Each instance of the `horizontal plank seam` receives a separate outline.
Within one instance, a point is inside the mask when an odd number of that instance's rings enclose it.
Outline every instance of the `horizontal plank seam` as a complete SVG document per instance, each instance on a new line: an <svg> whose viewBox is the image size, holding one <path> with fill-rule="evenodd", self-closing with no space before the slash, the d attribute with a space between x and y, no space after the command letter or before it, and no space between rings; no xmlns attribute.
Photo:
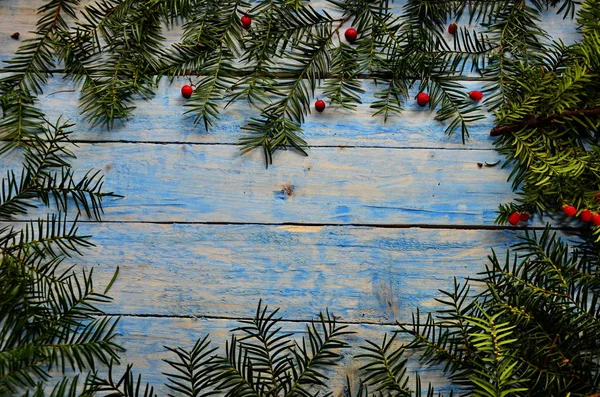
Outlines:
<svg viewBox="0 0 600 397"><path fill-rule="evenodd" d="M465 146L461 147L451 148L431 146L394 146L372 145L309 145L308 148L347 148L370 149L392 149L407 150L411 149L422 150L429 150L433 149L438 150L463 151L463 150L480 151L496 151L492 148L470 148ZM72 140L71 142L78 144L114 143L133 144L144 144L167 145L181 145L218 146L241 146L237 143L227 142L223 143L213 142L196 142L174 141L163 142L151 141L118 140L95 141L84 140ZM293 150L290 146L289 150Z"/></svg>
<svg viewBox="0 0 600 397"><path fill-rule="evenodd" d="M145 224L168 225L204 225L227 226L292 226L315 227L345 227L368 228L397 229L408 229L412 228L429 229L454 230L533 230L537 231L546 229L546 226L519 226L497 225L447 225L425 224L388 224L366 223L329 223L307 222L235 222L231 221L227 222L211 221L132 221L122 220L118 221L106 220L99 221L91 220L78 220L78 224ZM580 228L564 226L550 226L551 230L567 232L575 232ZM28 223L32 220L11 220L12 223Z"/></svg>
<svg viewBox="0 0 600 397"><path fill-rule="evenodd" d="M150 314L134 314L112 313L105 313L96 317L118 317L141 318L155 318L192 319L201 320L205 319L216 320L233 320L237 321L254 320L250 317L221 316L209 315L172 315ZM357 325L368 325L387 326L406 325L410 325L409 323L389 322L363 321L346 321L336 318L336 322L340 324ZM320 321L314 318L308 319L303 319L281 318L281 322L301 323ZM331 312L332 315L335 316L335 312Z"/></svg>
<svg viewBox="0 0 600 397"><path fill-rule="evenodd" d="M175 141L152 141L130 140L70 140L71 143L78 144L88 144L92 145L97 144L138 144L161 145L182 145L205 146L240 146L240 144L231 142L197 142ZM345 148L368 149L372 149L417 150L437 150L460 151L496 151L492 148L470 148L466 146L452 148L432 146L394 146L372 145L310 145L309 148ZM8 141L0 139L0 143ZM290 146L288 149L293 150Z"/></svg>

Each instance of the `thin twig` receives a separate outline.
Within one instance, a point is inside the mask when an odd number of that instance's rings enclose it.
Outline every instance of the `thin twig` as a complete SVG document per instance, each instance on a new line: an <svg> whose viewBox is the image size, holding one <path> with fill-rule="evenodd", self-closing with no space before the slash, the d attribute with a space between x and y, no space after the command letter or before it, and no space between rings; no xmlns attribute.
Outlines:
<svg viewBox="0 0 600 397"><path fill-rule="evenodd" d="M77 90L71 89L67 89L65 90L61 90L53 92L49 94L46 95L49 96L59 93L70 92L74 92Z"/></svg>
<svg viewBox="0 0 600 397"><path fill-rule="evenodd" d="M532 118L518 123L491 128L490 135L493 136L498 136L503 134L507 134L515 132L527 127L531 128L542 127L553 123L558 119L576 116L595 117L600 117L600 108L594 108L592 109L582 109L553 114L549 116L541 118Z"/></svg>

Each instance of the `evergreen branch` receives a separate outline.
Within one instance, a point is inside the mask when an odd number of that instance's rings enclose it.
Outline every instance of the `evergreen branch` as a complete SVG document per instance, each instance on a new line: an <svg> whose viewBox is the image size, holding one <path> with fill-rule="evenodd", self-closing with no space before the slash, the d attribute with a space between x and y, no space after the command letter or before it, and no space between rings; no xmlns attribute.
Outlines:
<svg viewBox="0 0 600 397"><path fill-rule="evenodd" d="M105 378L96 374L92 375L87 381L85 387L86 391L91 394L104 393L112 397L157 397L152 386L148 384L143 385L141 379L141 374L136 377L134 376L132 364L128 364L121 377L115 378L112 362L108 369L108 374Z"/></svg>
<svg viewBox="0 0 600 397"><path fill-rule="evenodd" d="M34 38L24 40L13 58L7 61L8 65L1 71L8 72L8 76L0 78L0 99L3 116L0 122L0 138L3 142L3 146L0 150L0 154L14 147L27 147L31 143L28 139L40 132L40 128L43 118L43 113L33 106L36 101L36 95L43 93L42 86L51 74L50 70L54 67L55 38L59 31L67 30L67 24L64 19L63 14L73 17L75 12L73 7L78 4L79 0L50 0L38 9L40 18L37 24Z"/></svg>
<svg viewBox="0 0 600 397"><path fill-rule="evenodd" d="M361 87L361 82L356 78L359 71L358 52L348 45L341 42L333 52L332 57L331 71L332 77L326 80L323 94L329 98L330 103L339 105L344 108L352 110L356 109L356 104L362 103L360 97L364 91Z"/></svg>
<svg viewBox="0 0 600 397"><path fill-rule="evenodd" d="M392 346L397 333L394 333L388 342L385 334L381 346L367 340L367 345L360 348L366 352L356 356L357 359L366 359L367 363L361 366L360 371L364 372L366 376L363 380L367 385L374 387L376 393L390 393L396 396L405 396L410 397L412 394L407 387L408 381L406 374L406 359L403 358L404 349L400 347L394 349Z"/></svg>
<svg viewBox="0 0 600 397"><path fill-rule="evenodd" d="M441 107L434 118L438 121L442 121L450 120L449 124L446 128L445 133L451 135L460 127L463 144L469 136L468 125L484 118L484 114L472 114L481 110L478 105L474 106L465 93L466 91L462 85L446 77L442 76L432 75L428 80L422 83L429 85L431 98L430 107L434 108L437 104L441 102Z"/></svg>
<svg viewBox="0 0 600 397"><path fill-rule="evenodd" d="M60 382L56 383L50 392L49 397L92 397L91 391L85 390L85 386L90 380L92 374L87 373L83 381L83 385L81 385L79 380L81 374L78 374L71 378L66 376L61 379ZM32 395L32 397L46 397L46 388L43 382L38 382L35 390ZM21 397L29 397L29 390Z"/></svg>
<svg viewBox="0 0 600 397"><path fill-rule="evenodd" d="M213 126L215 121L218 117L218 101L223 100L223 94L229 87L232 81L228 71L229 67L224 61L224 57L229 58L224 52L224 48L219 48L207 59L203 65L203 71L206 75L197 83L191 98L186 104L190 109L185 112L195 115L195 123L202 120L207 131Z"/></svg>
<svg viewBox="0 0 600 397"><path fill-rule="evenodd" d="M241 346L235 336L232 336L230 341L227 342L225 347L226 353L225 357L216 356L214 360L215 365L215 369L219 373L214 379L217 384L216 390L228 390L227 395L234 396L259 397L258 385L254 376L252 363L248 356L248 350Z"/></svg>
<svg viewBox="0 0 600 397"><path fill-rule="evenodd" d="M16 231L11 227L10 229L0 230L0 248L2 255L7 255L17 259L35 256L42 258L50 257L51 258L70 257L74 253L82 256L81 248L86 248L94 245L89 240L91 236L82 236L78 234L77 218L72 222L71 227L67 228L67 220L53 214L51 217L49 214L45 221L39 218L37 222L32 221L23 229Z"/></svg>
<svg viewBox="0 0 600 397"><path fill-rule="evenodd" d="M189 352L181 348L172 348L165 346L165 348L177 356L177 361L164 359L164 361L174 369L175 373L166 373L169 382L166 386L174 392L190 397L205 397L218 394L218 391L212 389L216 383L215 379L217 374L213 365L213 354L218 348L211 348L208 335L203 338L198 340ZM168 395L174 397L173 393Z"/></svg>
<svg viewBox="0 0 600 397"><path fill-rule="evenodd" d="M341 340L341 337L353 333L345 330L347 326L338 326L333 316L327 311L325 316L320 312L319 329L314 322L307 328L309 345L307 347L305 337L300 344L296 342L295 347L291 349L297 366L291 366L291 376L288 381L283 384L284 397L290 397L298 395L307 397L312 395L309 391L306 386L326 386L325 381L329 379L321 370L332 367L341 356L338 352L339 349L349 347L347 343Z"/></svg>
<svg viewBox="0 0 600 397"><path fill-rule="evenodd" d="M427 315L424 323L421 322L421 315L417 308L417 313L412 315L412 323L409 328L405 325L401 325L398 332L410 335L414 339L404 348L411 349L425 349L421 355L423 359L427 359L430 362L446 362L445 370L449 370L453 372L462 364L464 364L461 351L464 345L455 338L450 330L456 324L445 322L440 325L431 314Z"/></svg>
<svg viewBox="0 0 600 397"><path fill-rule="evenodd" d="M262 146L265 156L266 167L271 164L274 151L289 145L305 155L306 142L298 136L302 132L301 125L309 109L309 91L314 94L316 87L317 81L324 77L329 66L330 61L328 49L331 44L332 35L331 30L322 25L317 31L314 37L307 43L300 43L293 53L288 55L288 65L297 72L295 79L288 81L284 80L279 82L273 89L273 93L282 98L264 108L261 113L261 118L253 118L243 129L252 136L240 138L241 149L243 153ZM303 80L307 78L307 83Z"/></svg>
<svg viewBox="0 0 600 397"><path fill-rule="evenodd" d="M44 137L37 136L31 137L32 143L25 153L26 162L19 178L12 170L8 172L6 178L2 178L2 190L0 196L0 217L9 219L15 215L25 214L28 209L37 207L34 201L39 199L45 206L50 206L52 198L58 210L66 213L68 209L68 199L73 200L78 211L83 211L89 217L100 219L102 212L102 200L106 197L119 197L111 192L103 193L103 178L98 171L89 171L79 180L75 180L75 175L64 158L74 157L73 153L64 146L69 143L69 128L73 124L63 123L59 119L55 126L47 122Z"/></svg>
<svg viewBox="0 0 600 397"><path fill-rule="evenodd" d="M408 87L403 79L391 78L388 83L386 88L381 91L376 93L375 96L376 100L371 104L371 108L377 109L373 116L383 115L384 121L387 121L388 117L393 113L399 114L403 109L402 105L404 100L408 95Z"/></svg>
<svg viewBox="0 0 600 397"><path fill-rule="evenodd" d="M248 351L249 357L253 363L253 370L257 374L257 382L260 383L260 389L265 391L266 395L278 395L282 388L282 384L287 377L290 370L289 350L291 346L289 339L292 333L281 333L281 327L275 328L282 318L275 318L278 309L268 313L268 306L262 307L262 300L260 300L257 309L256 314L253 320L241 320L245 325L232 330L235 331L242 331L245 335L240 341L243 347Z"/></svg>

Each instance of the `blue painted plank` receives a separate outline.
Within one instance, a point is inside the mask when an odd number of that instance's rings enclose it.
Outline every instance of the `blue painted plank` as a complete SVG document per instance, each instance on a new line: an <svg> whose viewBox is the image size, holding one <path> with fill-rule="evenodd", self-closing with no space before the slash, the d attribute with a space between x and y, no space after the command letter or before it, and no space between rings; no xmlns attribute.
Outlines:
<svg viewBox="0 0 600 397"><path fill-rule="evenodd" d="M98 245L73 261L87 268L94 267L99 286L107 285L116 267L120 265L120 275L111 292L116 301L105 308L109 313L148 315L211 316L235 318L247 316L249 308L260 298L271 305L283 307L282 316L287 319L302 320L327 307L345 321L387 323L406 321L417 307L439 308L434 298L440 295L438 289L451 289L453 276L460 279L481 272L493 247L502 257L506 248L515 238L515 231L466 230L404 229L298 226L141 224L103 223L81 225L80 232L94 236L93 241Z"/></svg>
<svg viewBox="0 0 600 397"><path fill-rule="evenodd" d="M266 223L285 223L290 222L328 224L411 225L494 225L498 203L512 199L513 194L506 180L509 171L496 167L478 167L478 162L496 162L502 158L497 152L486 150L393 149L385 148L314 148L307 158L291 151L277 152L273 166L265 171L262 153L240 155L238 147L225 145L204 146L200 145L106 144L81 144L76 151L80 156L73 164L80 174L89 169L101 169L106 175L105 189L124 195L123 199L105 199L105 221ZM19 166L16 154L2 164L1 172Z"/></svg>

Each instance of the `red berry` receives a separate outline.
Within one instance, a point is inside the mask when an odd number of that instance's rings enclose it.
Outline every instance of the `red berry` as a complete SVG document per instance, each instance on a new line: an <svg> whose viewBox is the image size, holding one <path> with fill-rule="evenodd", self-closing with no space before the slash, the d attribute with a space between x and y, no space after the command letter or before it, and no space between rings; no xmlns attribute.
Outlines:
<svg viewBox="0 0 600 397"><path fill-rule="evenodd" d="M483 98L483 94L479 91L474 90L474 91L469 92L469 97L473 100L475 101L479 101Z"/></svg>
<svg viewBox="0 0 600 397"><path fill-rule="evenodd" d="M596 226L600 226L600 214L593 214L592 219L592 223Z"/></svg>
<svg viewBox="0 0 600 397"><path fill-rule="evenodd" d="M577 211L577 210L574 206L570 205L564 204L562 208L564 213L568 216L571 217L576 215Z"/></svg>
<svg viewBox="0 0 600 397"><path fill-rule="evenodd" d="M193 88L189 85L184 85L181 89L181 93L184 98L190 98L193 92Z"/></svg>
<svg viewBox="0 0 600 397"><path fill-rule="evenodd" d="M508 219L508 220L511 225L517 225L519 222L521 218L521 214L518 212L515 212L511 213Z"/></svg>
<svg viewBox="0 0 600 397"><path fill-rule="evenodd" d="M326 106L325 102L322 100L320 99L315 102L315 109L319 112L323 112Z"/></svg>
<svg viewBox="0 0 600 397"><path fill-rule="evenodd" d="M588 209L584 209L581 213L580 215L580 219L584 222L589 222L591 221L593 216L592 212Z"/></svg>
<svg viewBox="0 0 600 397"><path fill-rule="evenodd" d="M426 106L429 102L430 98L429 95L423 92L421 92L416 97L418 105L422 107Z"/></svg>
<svg viewBox="0 0 600 397"><path fill-rule="evenodd" d="M347 41L351 43L355 41L357 37L357 32L355 28L350 28L345 31L345 37Z"/></svg>
<svg viewBox="0 0 600 397"><path fill-rule="evenodd" d="M448 26L448 33L452 34L453 35L455 34L458 28L457 24L454 22Z"/></svg>
<svg viewBox="0 0 600 397"><path fill-rule="evenodd" d="M525 222L527 222L529 220L530 216L528 213L524 212L520 214L520 221Z"/></svg>
<svg viewBox="0 0 600 397"><path fill-rule="evenodd" d="M244 29L247 30L250 28L252 21L251 17L247 15L243 15L241 18L241 24Z"/></svg>

